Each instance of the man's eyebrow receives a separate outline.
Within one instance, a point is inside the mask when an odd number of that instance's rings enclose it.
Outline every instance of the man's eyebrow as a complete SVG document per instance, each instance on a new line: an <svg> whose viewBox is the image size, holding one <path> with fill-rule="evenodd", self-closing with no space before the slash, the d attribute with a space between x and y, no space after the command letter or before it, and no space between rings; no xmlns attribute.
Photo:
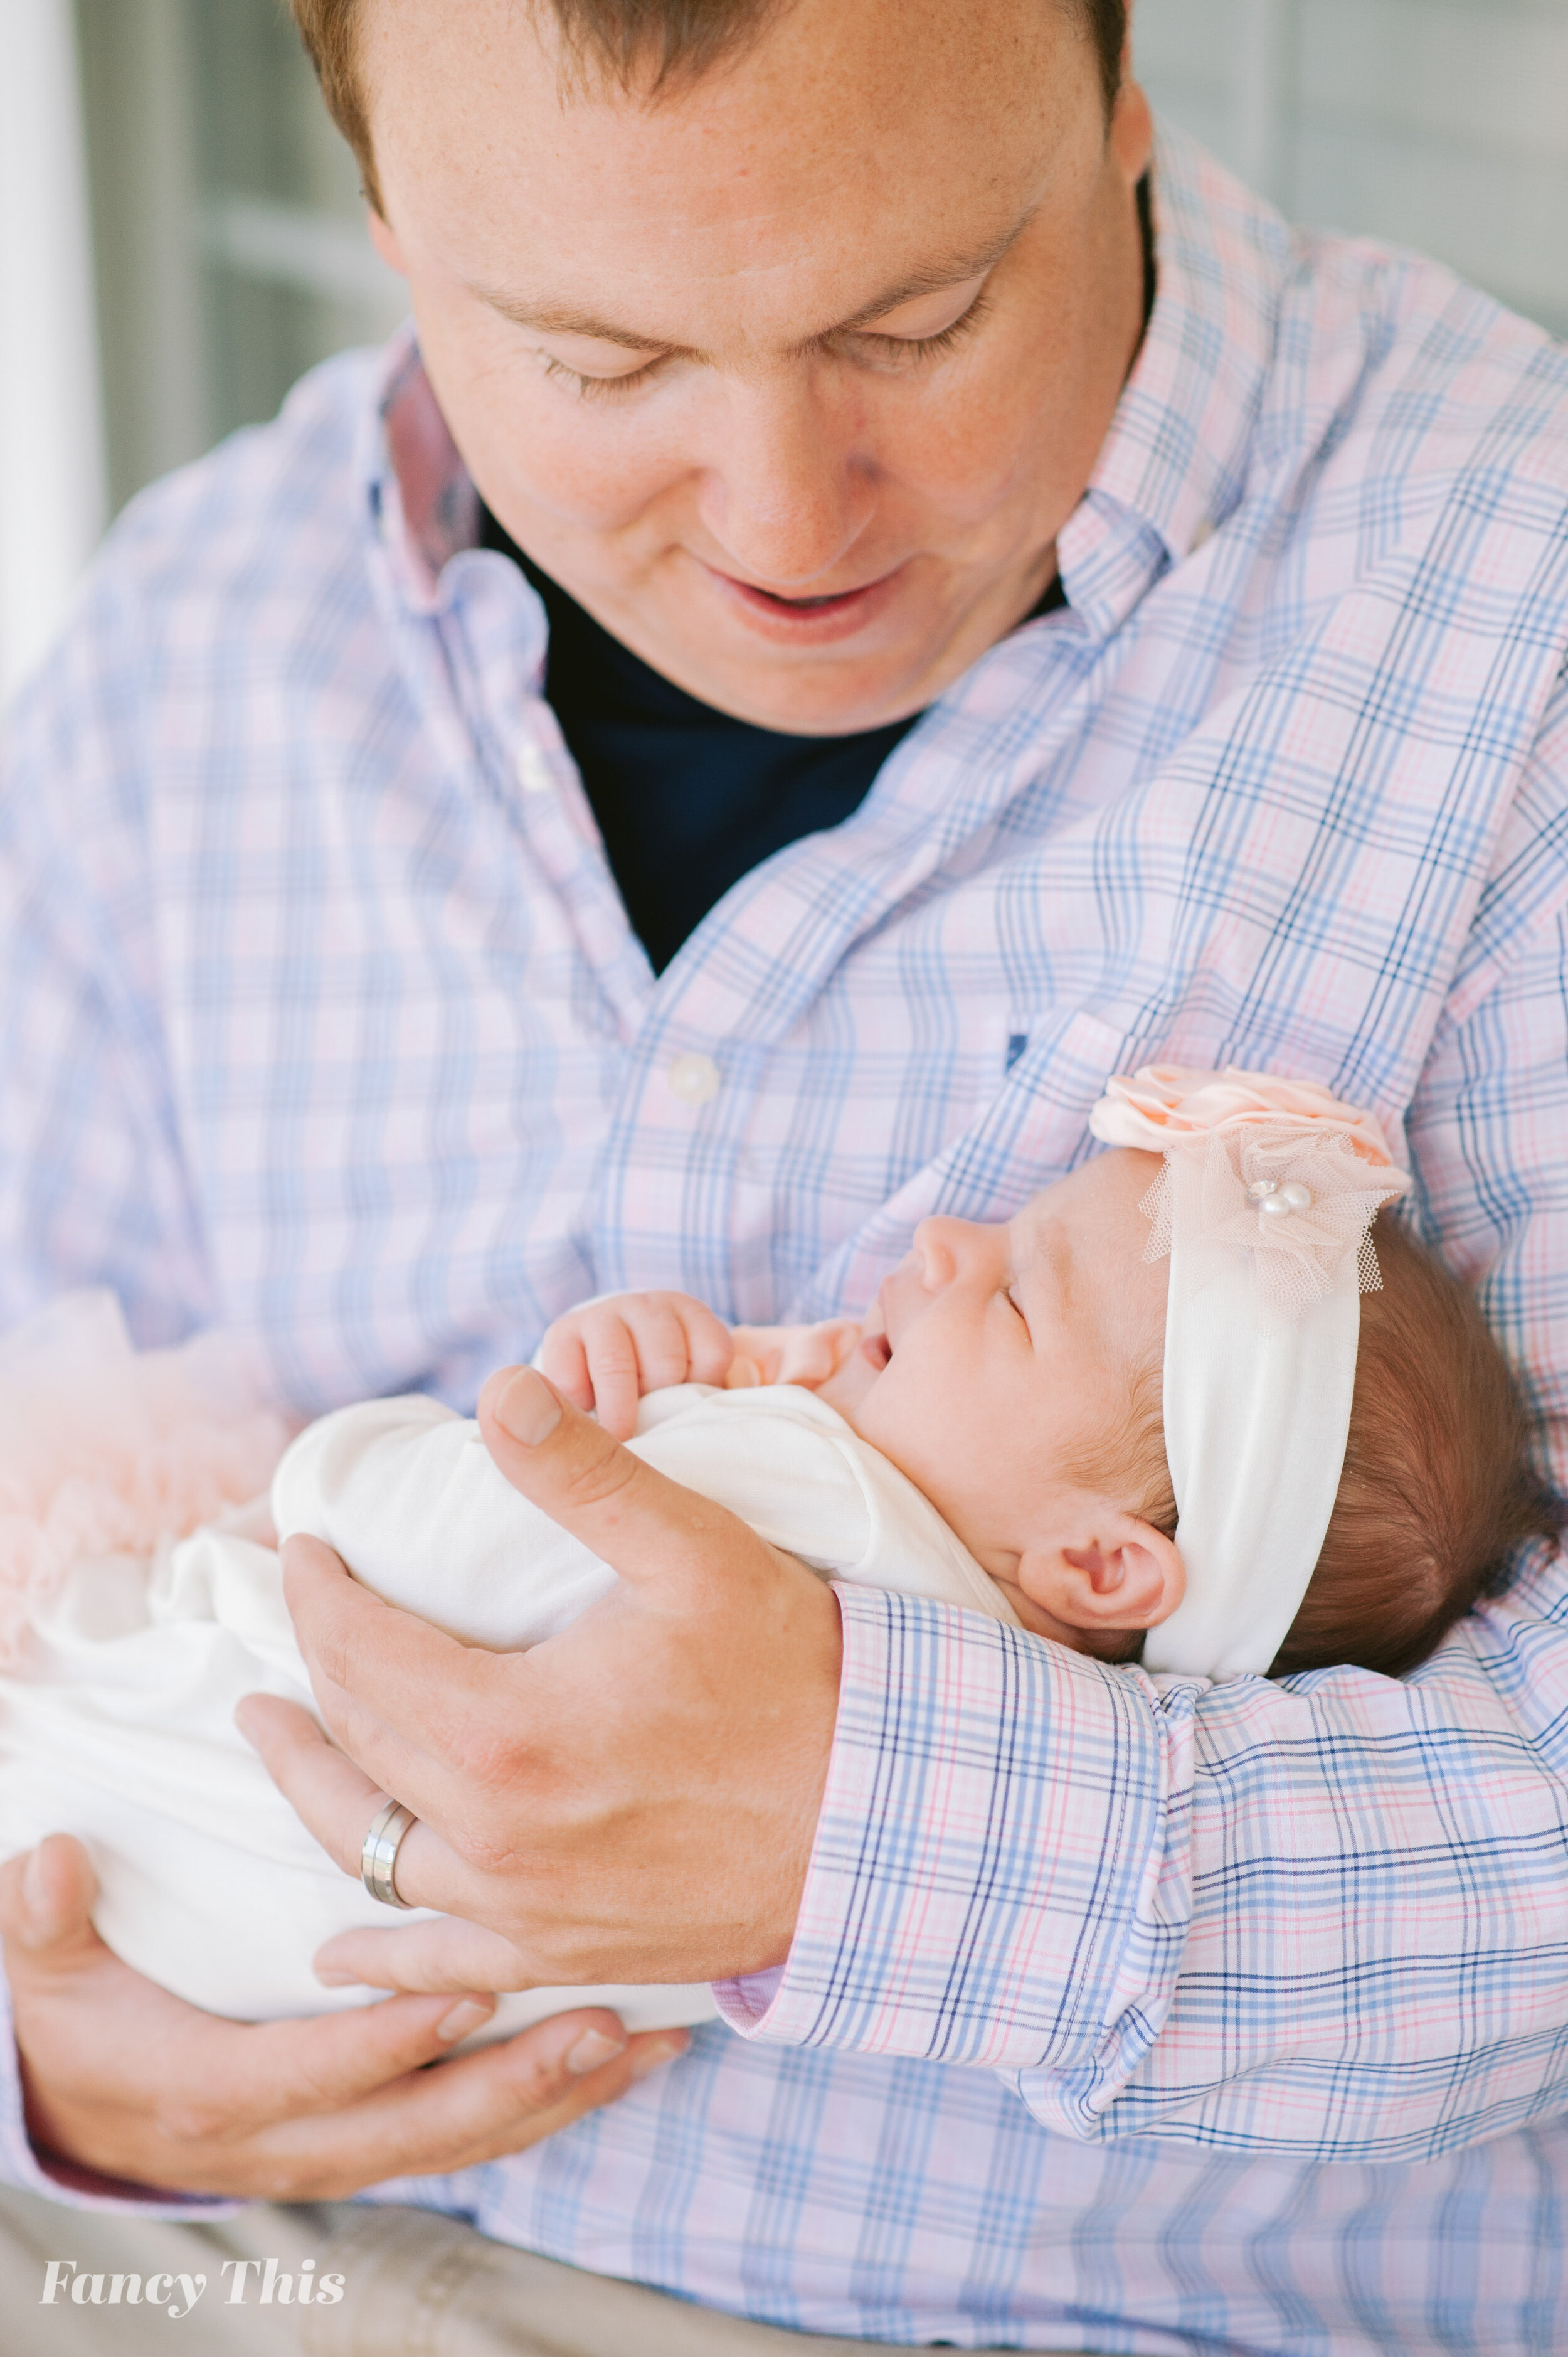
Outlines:
<svg viewBox="0 0 1568 2357"><path fill-rule="evenodd" d="M684 349L660 342L627 326L566 304L533 303L478 285L473 289L487 305L517 326L548 334L580 336L619 345L628 350L670 354Z"/></svg>
<svg viewBox="0 0 1568 2357"><path fill-rule="evenodd" d="M856 313L814 337L806 349L867 328L909 302L989 274L1016 241L1033 216L1033 206L1001 235L981 247L930 262L886 289ZM692 357L691 348L671 344L620 321L564 303L533 301L478 285L472 289L485 304L519 327L547 334L574 335L615 344L626 350L666 356Z"/></svg>
<svg viewBox="0 0 1568 2357"><path fill-rule="evenodd" d="M872 302L815 340L864 329L908 302L962 285L968 280L987 275L1011 248L1031 220L1036 208L1032 207L1003 233L984 245L923 266L876 296Z"/></svg>

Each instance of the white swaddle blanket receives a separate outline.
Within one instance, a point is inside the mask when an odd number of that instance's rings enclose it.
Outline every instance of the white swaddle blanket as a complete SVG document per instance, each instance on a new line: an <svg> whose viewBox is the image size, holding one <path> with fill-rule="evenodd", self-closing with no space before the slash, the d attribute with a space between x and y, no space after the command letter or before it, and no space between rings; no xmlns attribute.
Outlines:
<svg viewBox="0 0 1568 2357"><path fill-rule="evenodd" d="M196 2006L240 2019L273 2018L363 2003L381 1992L324 1989L310 1970L314 1949L337 1931L419 1921L417 1912L393 1917L331 1863L282 1798L231 1720L239 1698L260 1688L315 1706L287 1613L264 1499L224 1515L146 1560L126 1555L81 1562L33 1611L0 1686L0 1856L58 1829L81 1835L100 1874L99 1932L125 1961ZM330 1543L371 1588L471 1643L520 1651L560 1631L614 1585L615 1574L505 1483L471 1422L418 1396L348 1407L312 1426L289 1447L272 1482L271 1516L280 1536L306 1531ZM937 1598L1012 1622L1012 1609L919 1491L811 1393L791 1386L731 1391L683 1384L643 1400L632 1448L659 1469L735 1511L768 1539L828 1576ZM573 2003L608 2003L636 2029L697 2021L714 2012L706 1986L536 1990L506 1996L484 2036L504 2035Z"/></svg>

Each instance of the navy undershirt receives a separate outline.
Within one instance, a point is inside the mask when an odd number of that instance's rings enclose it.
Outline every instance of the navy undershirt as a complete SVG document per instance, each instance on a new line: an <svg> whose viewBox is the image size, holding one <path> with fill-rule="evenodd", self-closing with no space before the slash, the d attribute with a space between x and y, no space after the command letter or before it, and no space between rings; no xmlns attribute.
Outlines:
<svg viewBox="0 0 1568 2357"><path fill-rule="evenodd" d="M656 971L660 973L704 916L739 878L792 841L840 824L859 806L886 759L920 716L918 713L871 730L838 737L798 736L764 728L714 708L671 683L624 646L522 553L487 509L482 513L481 544L517 561L545 604L550 636L544 691L580 771L627 913ZM1055 580L1036 612L1064 602Z"/></svg>
<svg viewBox="0 0 1568 2357"><path fill-rule="evenodd" d="M739 878L792 841L840 824L858 808L886 759L921 716L918 713L871 730L838 737L797 736L758 726L710 706L675 685L626 648L524 554L488 509L481 509L480 544L517 562L543 600L550 628L545 691L583 779L628 918L657 973L663 970L704 916ZM1144 249L1145 318L1154 296L1153 239L1146 179L1137 191ZM1058 578L1053 580L1029 617L1030 620L1066 603Z"/></svg>

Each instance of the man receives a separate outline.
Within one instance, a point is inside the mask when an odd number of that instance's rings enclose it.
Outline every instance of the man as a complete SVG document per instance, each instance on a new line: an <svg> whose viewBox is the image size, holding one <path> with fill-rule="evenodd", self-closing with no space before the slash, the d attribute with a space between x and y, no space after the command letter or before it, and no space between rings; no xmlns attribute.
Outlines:
<svg viewBox="0 0 1568 2357"><path fill-rule="evenodd" d="M1154 1058L1266 1065L1327 1082L1406 1129L1428 1226L1522 1358L1549 1437L1563 1380L1568 366L1544 338L1422 264L1302 242L1180 142L1158 148L1101 0L794 0L769 7L300 0L389 255L409 276L420 343L322 372L284 414L134 511L18 724L3 847L7 937L0 1277L12 1313L64 1282L113 1282L148 1340L219 1318L249 1336L299 1408L423 1382L463 1400L573 1298L618 1285L681 1285L750 1318L863 1304L929 1210L997 1215L1078 1157L1105 1074ZM250 1721L290 1797L349 1870L383 1789L413 1809L397 1886L463 1920L350 1959L412 1993L373 2016L248 2031L188 2016L93 1944L86 1860L64 1842L6 1871L4 1925L34 2144L12 2126L12 2178L72 2198L340 2194L398 2171L405 2198L480 2229L370 2211L347 2229L344 2302L308 2312L306 2346L764 2350L797 2332L985 2349L1529 2350L1563 2338L1555 2219L1563 2167L1565 1576L1544 1550L1406 1686L1361 1675L1167 1688L909 1599L831 1594L725 1518L654 1483L529 1374L486 1394L486 1433L502 1468L627 1574L616 1604L521 1662L471 1654L361 1595L322 1550L297 1550L290 1593L338 1751L275 1707ZM593 2115L654 2054L584 2021L417 2076L458 1990L546 1979L714 1978L729 2024Z"/></svg>

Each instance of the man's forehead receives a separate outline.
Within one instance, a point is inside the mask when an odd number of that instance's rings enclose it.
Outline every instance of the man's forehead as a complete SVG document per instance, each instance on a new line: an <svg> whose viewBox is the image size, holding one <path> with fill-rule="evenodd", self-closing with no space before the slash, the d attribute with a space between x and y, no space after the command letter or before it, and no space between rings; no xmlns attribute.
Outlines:
<svg viewBox="0 0 1568 2357"><path fill-rule="evenodd" d="M378 0L368 20L367 80L376 151L393 230L439 249L462 278L523 308L574 307L621 325L626 306L605 298L629 279L649 289L730 285L766 309L768 275L821 254L824 278L842 283L865 255L855 307L883 298L903 276L940 270L1010 234L1066 124L1080 113L1100 123L1092 62L1062 12L1034 0L794 0L743 54L651 104L618 89L564 94L527 9L498 0L466 0L456 14L431 0ZM1041 84L1030 107L1017 104L1033 67ZM652 324L641 307L623 322L643 335ZM1031 31L1023 45L997 38L1009 27ZM954 18L968 29L955 47Z"/></svg>

